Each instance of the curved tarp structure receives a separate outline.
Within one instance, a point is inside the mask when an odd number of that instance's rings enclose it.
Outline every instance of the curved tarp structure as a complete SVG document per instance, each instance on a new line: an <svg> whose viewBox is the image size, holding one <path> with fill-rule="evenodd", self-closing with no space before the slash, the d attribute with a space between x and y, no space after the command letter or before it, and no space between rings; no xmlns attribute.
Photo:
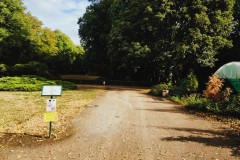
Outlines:
<svg viewBox="0 0 240 160"><path fill-rule="evenodd" d="M229 63L228 63L220 67L214 74L218 76L218 78L231 79L240 79L240 62L231 62Z"/></svg>
<svg viewBox="0 0 240 160"><path fill-rule="evenodd" d="M220 78L225 79L229 79L229 80L237 92L240 93L240 62L232 62L228 63L219 68L214 74L216 75Z"/></svg>

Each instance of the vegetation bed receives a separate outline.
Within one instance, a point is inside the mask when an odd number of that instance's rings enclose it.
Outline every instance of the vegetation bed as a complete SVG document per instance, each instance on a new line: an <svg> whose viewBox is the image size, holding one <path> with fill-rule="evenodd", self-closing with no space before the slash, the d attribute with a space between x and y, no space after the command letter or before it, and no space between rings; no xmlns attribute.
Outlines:
<svg viewBox="0 0 240 160"><path fill-rule="evenodd" d="M0 78L0 91L39 91L41 90L43 85L62 85L64 90L72 90L77 89L77 85L73 83L65 81L57 80L50 80L42 77L34 76L24 76L20 77L4 77Z"/></svg>

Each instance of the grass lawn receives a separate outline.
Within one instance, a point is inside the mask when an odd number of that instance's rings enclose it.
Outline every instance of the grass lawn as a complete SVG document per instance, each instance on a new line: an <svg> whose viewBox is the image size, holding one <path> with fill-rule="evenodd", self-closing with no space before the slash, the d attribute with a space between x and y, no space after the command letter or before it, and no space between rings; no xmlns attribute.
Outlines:
<svg viewBox="0 0 240 160"><path fill-rule="evenodd" d="M24 134L36 136L44 137L48 136L49 127L49 123L43 122L43 115L46 110L46 101L50 97L41 97L41 92L5 92L1 91L0 94L0 137L1 137L7 134ZM53 123L53 134L55 139L59 139L62 137L66 136L67 131L71 126L71 119L78 114L82 110L84 106L92 102L97 94L97 90L85 89L86 90L63 91L61 97L56 97L57 101L57 109L59 121Z"/></svg>

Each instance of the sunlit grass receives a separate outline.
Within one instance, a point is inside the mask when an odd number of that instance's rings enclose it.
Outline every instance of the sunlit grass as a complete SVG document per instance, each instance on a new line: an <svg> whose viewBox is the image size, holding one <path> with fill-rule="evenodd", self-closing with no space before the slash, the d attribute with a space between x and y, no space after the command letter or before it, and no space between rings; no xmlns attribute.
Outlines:
<svg viewBox="0 0 240 160"><path fill-rule="evenodd" d="M49 123L43 122L43 115L46 110L46 100L51 97L42 97L40 92L0 92L0 133L4 134L7 133L28 134L33 135L46 136L48 135ZM82 110L84 106L92 102L96 96L97 92L96 90L85 90L83 91L77 90L73 91L63 91L63 92L61 97L53 97L57 99L57 109L59 121L53 123L53 134L57 139L64 135L71 125L71 119Z"/></svg>

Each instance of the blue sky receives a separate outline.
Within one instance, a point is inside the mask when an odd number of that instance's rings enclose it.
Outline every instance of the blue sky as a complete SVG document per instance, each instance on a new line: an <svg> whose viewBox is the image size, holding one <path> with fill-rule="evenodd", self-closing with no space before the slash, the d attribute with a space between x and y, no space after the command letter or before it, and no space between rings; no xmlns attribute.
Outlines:
<svg viewBox="0 0 240 160"><path fill-rule="evenodd" d="M25 7L26 5L27 11L31 12L33 16L37 17L37 18L43 22L44 26L53 29L51 30L59 29L70 37L75 44L80 44L79 42L80 40L78 36L78 30L79 26L77 24L78 18L82 16L85 12L86 8L90 3L86 0L23 0Z"/></svg>

